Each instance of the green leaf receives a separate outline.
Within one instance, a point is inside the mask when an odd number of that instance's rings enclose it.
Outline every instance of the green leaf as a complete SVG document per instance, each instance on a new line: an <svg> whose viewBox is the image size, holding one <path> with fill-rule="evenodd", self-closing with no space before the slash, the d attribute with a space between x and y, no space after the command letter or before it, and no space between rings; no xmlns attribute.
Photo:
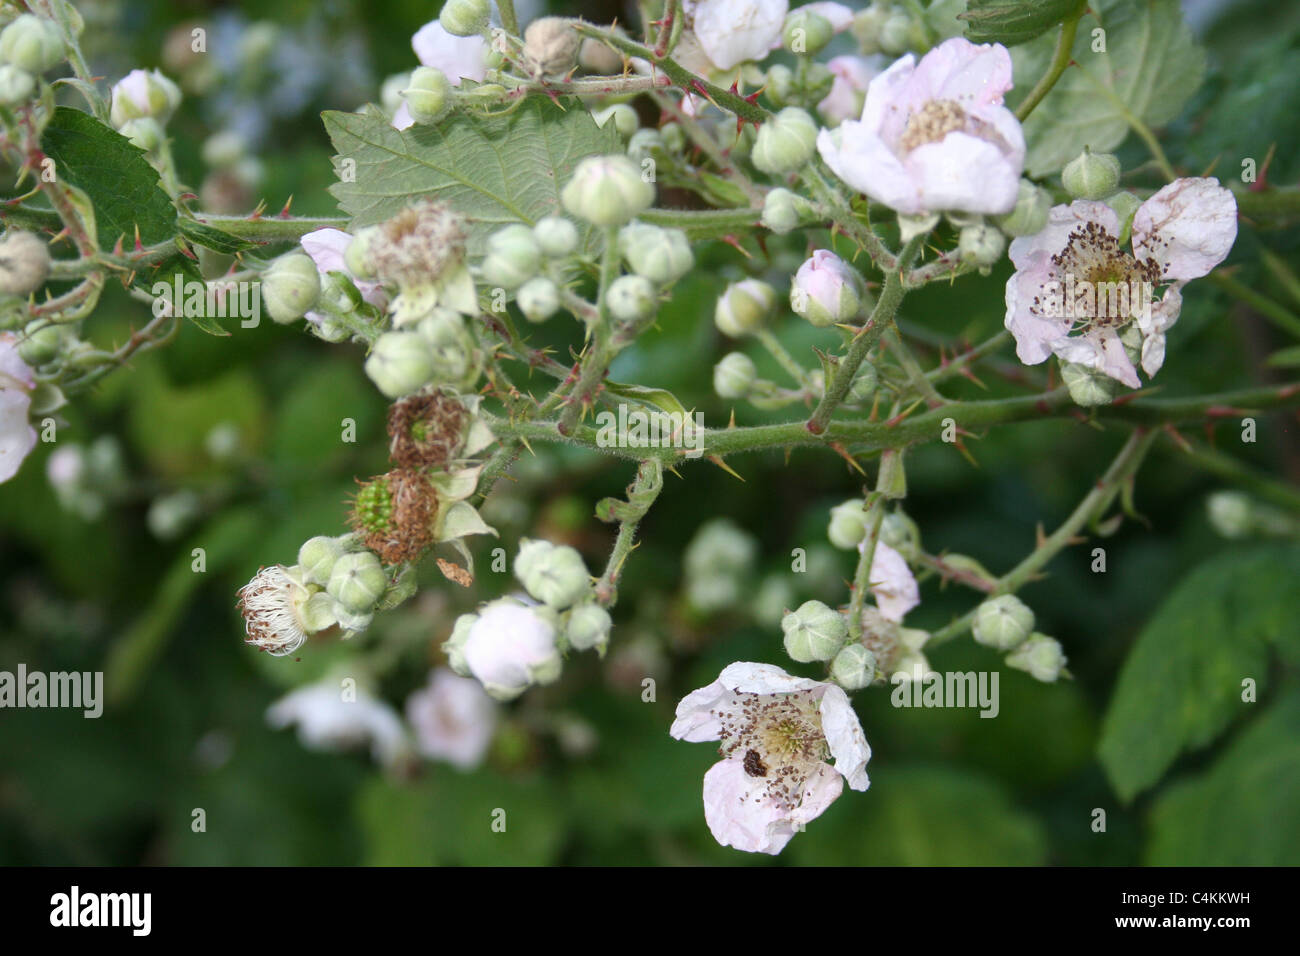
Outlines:
<svg viewBox="0 0 1300 956"><path fill-rule="evenodd" d="M1126 802L1158 780L1181 752L1207 746L1235 717L1253 706L1242 701L1242 680L1252 677L1261 691L1267 675L1269 641L1294 641L1300 622L1300 591L1293 586L1300 569L1300 549L1295 546L1261 546L1228 553L1201 565L1184 578L1146 626L1124 664L1103 725L1098 755L1116 792Z"/></svg>
<svg viewBox="0 0 1300 956"><path fill-rule="evenodd" d="M352 216L354 228L385 221L405 207L413 196L434 196L448 202L469 219L470 255L480 254L485 237L498 226L512 222L533 223L544 216L561 212L559 193L577 163L588 155L621 152L621 142L611 123L598 128L586 109L575 100L565 100L563 106L541 97L531 97L507 116L488 117L460 113L434 126L417 125L399 132L378 112L359 113L325 112L322 117L337 153L334 165L342 180L330 188L343 210ZM355 161L355 176L343 176L347 160Z"/></svg>
<svg viewBox="0 0 1300 956"><path fill-rule="evenodd" d="M1101 153L1115 148L1127 137L1130 128L1126 112L1153 128L1174 119L1200 84L1205 70L1205 53L1193 39L1176 0L1097 0L1080 22L1071 65L1023 125L1027 145L1026 170L1032 177L1043 177L1060 169L1087 146ZM1009 99L1018 102L1046 71L1057 39L1050 33L1012 51L1016 91Z"/></svg>
<svg viewBox="0 0 1300 956"><path fill-rule="evenodd" d="M967 38L976 43L998 42L1010 46L1027 42L1039 36L1055 25L1082 11L1087 0L969 0L966 12L956 14L956 19L965 22Z"/></svg>
<svg viewBox="0 0 1300 956"><path fill-rule="evenodd" d="M1146 851L1146 863L1159 866L1190 866L1295 865L1300 862L1300 692L1292 691L1243 731L1207 772L1168 787L1151 812L1151 839Z"/></svg>
<svg viewBox="0 0 1300 956"><path fill-rule="evenodd" d="M170 199L160 186L159 174L147 161L143 152L123 136L86 113L66 107L58 107L42 135L42 149L55 163L54 170L59 179L84 191L93 204L101 247L111 248L120 237L128 247L134 243L138 227L140 243L152 246L175 236L177 213Z"/></svg>
<svg viewBox="0 0 1300 956"><path fill-rule="evenodd" d="M1287 368L1300 366L1300 345L1283 348L1271 354L1266 361L1267 365L1273 367L1283 367Z"/></svg>

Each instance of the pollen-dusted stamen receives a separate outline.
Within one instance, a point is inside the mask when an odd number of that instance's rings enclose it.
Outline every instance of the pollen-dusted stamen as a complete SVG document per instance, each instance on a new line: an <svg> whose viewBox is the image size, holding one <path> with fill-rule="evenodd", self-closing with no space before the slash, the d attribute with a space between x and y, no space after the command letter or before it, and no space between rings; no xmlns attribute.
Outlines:
<svg viewBox="0 0 1300 956"><path fill-rule="evenodd" d="M350 523L353 529L362 535L365 547L377 554L385 565L393 566L416 560L431 546L434 526L438 511L437 494L428 476L420 471L409 469L397 469L362 484L354 500Z"/></svg>
<svg viewBox="0 0 1300 956"><path fill-rule="evenodd" d="M402 286L426 285L434 282L451 267L463 261L466 235L462 218L446 204L432 200L421 200L380 225L370 242L368 253L376 273L382 280L395 282Z"/></svg>
<svg viewBox="0 0 1300 956"><path fill-rule="evenodd" d="M967 129L969 120L968 115L958 102L953 100L929 100L919 109L909 115L907 123L899 142L904 151L909 152L922 145L942 141L948 133Z"/></svg>
<svg viewBox="0 0 1300 956"><path fill-rule="evenodd" d="M237 606L244 617L248 643L275 656L283 656L294 652L306 641L307 632L298 610L299 601L305 597L305 591L291 579L284 565L275 565L260 569L251 581L237 592L238 598Z"/></svg>
<svg viewBox="0 0 1300 956"><path fill-rule="evenodd" d="M731 708L712 712L718 718L721 728L719 752L725 757L734 753L743 754L743 766L749 777L765 779L761 793L786 809L798 808L805 794L805 782L817 772L829 753L821 722L818 698L810 691L799 691L794 693L770 695L740 692Z"/></svg>
<svg viewBox="0 0 1300 956"><path fill-rule="evenodd" d="M390 458L398 468L442 467L453 459L462 446L468 413L463 404L453 396L436 393L411 396L397 402L389 408L387 428L390 439Z"/></svg>
<svg viewBox="0 0 1300 956"><path fill-rule="evenodd" d="M1153 260L1139 260L1124 250L1116 237L1095 221L1087 221L1076 227L1068 236L1065 247L1050 258L1065 298L1050 308L1036 295L1030 309L1031 313L1063 315L1076 319L1074 333L1082 333L1094 328L1119 328L1127 324L1138 311L1148 305L1154 286L1161 281L1161 267Z"/></svg>

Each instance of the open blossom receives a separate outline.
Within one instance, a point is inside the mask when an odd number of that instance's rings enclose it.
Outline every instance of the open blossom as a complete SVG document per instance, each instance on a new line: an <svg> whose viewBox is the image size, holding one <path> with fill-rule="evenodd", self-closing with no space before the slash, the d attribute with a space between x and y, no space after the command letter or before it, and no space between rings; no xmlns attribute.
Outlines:
<svg viewBox="0 0 1300 956"><path fill-rule="evenodd" d="M779 853L800 826L818 817L840 794L845 780L854 791L869 787L866 765L872 753L845 691L833 684L792 676L774 665L738 661L725 668L714 683L690 693L679 703L670 733L674 738L694 742L719 740L721 760L705 774L703 792L706 823L720 844L748 852Z"/></svg>
<svg viewBox="0 0 1300 956"><path fill-rule="evenodd" d="M490 744L497 724L497 705L475 680L458 676L445 667L430 672L428 684L408 697L405 708L408 721L414 733L417 750L426 757L444 760L461 769L473 769L481 763Z"/></svg>
<svg viewBox="0 0 1300 956"><path fill-rule="evenodd" d="M688 17L692 18L694 33L705 55L717 70L728 70L745 61L764 59L780 42L784 20L789 9L788 0L696 0L692 3L688 1L685 6Z"/></svg>
<svg viewBox="0 0 1300 956"><path fill-rule="evenodd" d="M0 337L0 482L7 481L15 475L22 462L36 444L37 434L29 423L28 417L31 401L30 394L35 385L33 371L20 357L17 350L18 338L10 333L2 333Z"/></svg>
<svg viewBox="0 0 1300 956"><path fill-rule="evenodd" d="M342 751L368 744L373 758L388 767L409 753L409 744L400 718L388 704L359 689L347 689L339 682L324 681L299 688L279 700L267 710L268 724L277 729L296 724L299 740L309 750Z"/></svg>
<svg viewBox="0 0 1300 956"><path fill-rule="evenodd" d="M1091 368L1134 388L1141 384L1120 336L1134 329L1141 341L1140 365L1150 377L1164 364L1166 331L1175 323L1181 308L1181 288L1187 281L1207 274L1228 255L1237 233L1235 198L1213 178L1181 178L1161 189L1139 207L1133 219L1131 252L1120 246L1120 222L1114 210L1102 202L1080 201L1052 208L1046 228L1033 235L1014 239L1008 253L1017 270L1006 285L1006 326L1016 338L1018 358L1027 364L1039 364L1054 353L1062 360ZM1159 287L1165 287L1162 297L1154 298Z"/></svg>
<svg viewBox="0 0 1300 956"><path fill-rule="evenodd" d="M436 18L422 27L412 38L412 46L421 65L438 69L447 77L452 86L459 86L463 78L481 83L486 74L487 43L481 35L461 37L450 34ZM404 101L393 114L392 125L400 131L415 124Z"/></svg>
<svg viewBox="0 0 1300 956"><path fill-rule="evenodd" d="M870 82L860 120L845 120L835 131L823 130L818 137L818 151L842 181L904 215L918 215L944 210L1001 215L1015 206L1025 154L1024 136L1017 118L1002 105L1004 93L1012 87L1012 62L1006 49L998 44L975 45L958 36L943 42L917 62L907 54Z"/></svg>
<svg viewBox="0 0 1300 956"><path fill-rule="evenodd" d="M827 64L833 78L830 92L817 105L818 112L832 126L860 116L864 105L864 97L870 83L879 71L874 58L850 55L833 57Z"/></svg>

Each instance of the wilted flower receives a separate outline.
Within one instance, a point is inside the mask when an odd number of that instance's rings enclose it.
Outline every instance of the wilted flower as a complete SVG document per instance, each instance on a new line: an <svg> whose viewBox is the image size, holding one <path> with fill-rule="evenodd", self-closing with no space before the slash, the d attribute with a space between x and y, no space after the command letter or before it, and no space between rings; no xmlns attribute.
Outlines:
<svg viewBox="0 0 1300 956"><path fill-rule="evenodd" d="M1006 49L998 44L977 46L957 36L935 47L918 62L908 53L869 83L861 120L845 120L835 131L822 130L817 139L821 156L842 181L902 214L912 216L947 210L989 214L1007 213L1015 206L1025 151L1023 132L1015 116L1002 105L1004 93L1012 87L1012 62Z"/></svg>
<svg viewBox="0 0 1300 956"><path fill-rule="evenodd" d="M276 730L295 724L302 745L312 750L335 751L350 749L369 743L372 757L386 766L393 765L409 752L409 744L399 716L388 704L359 689L347 689L340 683L324 681L299 688L274 703L267 711L267 721Z"/></svg>
<svg viewBox="0 0 1300 956"><path fill-rule="evenodd" d="M695 742L721 740L720 759L705 775L703 793L706 822L718 843L748 852L779 853L802 825L816 818L840 795L845 779L853 790L866 790L869 782L865 767L872 753L845 692L833 684L795 677L772 665L739 661L726 667L715 682L689 694L679 703L670 733L675 738Z"/></svg>
<svg viewBox="0 0 1300 956"><path fill-rule="evenodd" d="M1141 384L1120 335L1132 329L1141 341L1140 365L1150 377L1164 364L1166 331L1174 324L1181 308L1181 287L1189 280L1205 275L1226 257L1236 238L1236 199L1213 178L1181 178L1161 189L1137 209L1132 222L1132 253L1120 245L1121 224L1115 211L1103 202L1079 201L1054 207L1043 231L1013 240L1008 253L1018 271L1007 282L1005 325L1016 338L1018 358L1026 364L1039 364L1054 353L1063 361L1095 369L1135 389ZM1158 302L1154 292L1159 285L1167 287Z"/></svg>
<svg viewBox="0 0 1300 956"><path fill-rule="evenodd" d="M238 591L238 606L245 620L247 643L274 656L286 656L300 648L309 634L334 624L328 595L306 583L299 568L274 565L260 569L250 582Z"/></svg>
<svg viewBox="0 0 1300 956"><path fill-rule="evenodd" d="M33 372L18 354L18 338L11 333L0 333L0 483L11 479L37 442L37 432L29 425L28 416L31 401L30 394L35 385Z"/></svg>
<svg viewBox="0 0 1300 956"><path fill-rule="evenodd" d="M410 695L406 701L405 712L414 734L416 748L425 757L444 760L463 770L470 770L481 764L493 737L498 719L498 705L487 695L478 681L458 676L446 668L439 668L430 672L428 684Z"/></svg>

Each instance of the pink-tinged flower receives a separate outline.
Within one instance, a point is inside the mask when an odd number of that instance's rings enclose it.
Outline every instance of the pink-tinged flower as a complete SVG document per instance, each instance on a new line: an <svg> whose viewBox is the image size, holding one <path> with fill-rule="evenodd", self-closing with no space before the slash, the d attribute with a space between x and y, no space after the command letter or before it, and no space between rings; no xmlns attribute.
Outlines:
<svg viewBox="0 0 1300 956"><path fill-rule="evenodd" d="M728 70L745 61L764 59L780 42L784 20L789 9L788 0L697 0L686 4L687 15L693 16L694 33L710 62L719 70Z"/></svg>
<svg viewBox="0 0 1300 956"><path fill-rule="evenodd" d="M854 17L854 10L845 5L827 0L819 0L819 1L800 6L796 9L821 16L829 22L834 32L838 34L850 28Z"/></svg>
<svg viewBox="0 0 1300 956"><path fill-rule="evenodd" d="M675 738L692 742L719 740L722 759L705 774L703 792L706 822L718 843L748 852L779 853L800 827L819 816L840 794L845 780L852 790L867 790L869 782L865 767L872 753L845 691L833 684L791 676L777 666L739 661L724 668L716 682L688 694L679 704L670 733Z"/></svg>
<svg viewBox="0 0 1300 956"><path fill-rule="evenodd" d="M331 271L342 272L350 277L365 301L376 306L382 310L387 308L388 302L387 294L380 282L357 279L346 266L344 256L354 236L344 231L331 228L322 228L303 235L300 241L303 249L315 264L322 279ZM324 317L321 313L310 311L305 314L309 321L320 323Z"/></svg>
<svg viewBox="0 0 1300 956"><path fill-rule="evenodd" d="M325 681L299 688L279 700L268 709L266 716L269 725L277 729L296 724L299 741L308 749L326 751L343 751L368 744L373 758L386 766L391 766L409 754L409 744L400 718L387 703L358 688L347 688L340 682Z"/></svg>
<svg viewBox="0 0 1300 956"><path fill-rule="evenodd" d="M1181 288L1187 281L1207 274L1228 255L1237 234L1235 198L1213 178L1181 178L1164 187L1139 207L1132 222L1132 252L1126 251L1119 242L1121 227L1116 211L1102 202L1080 201L1052 208L1046 228L1033 235L1014 239L1008 253L1017 270L1006 285L1006 326L1016 338L1018 358L1026 364L1039 364L1055 353L1061 360L1094 369L1135 389L1141 384L1121 337L1127 332L1134 347L1141 340L1140 365L1152 377L1164 363L1166 331L1176 322L1181 306Z"/></svg>
<svg viewBox="0 0 1300 956"><path fill-rule="evenodd" d="M890 621L900 622L906 614L920 603L919 587L905 559L897 550L883 542L877 541L869 576L869 586L881 614ZM858 546L861 552L865 546L865 541Z"/></svg>
<svg viewBox="0 0 1300 956"><path fill-rule="evenodd" d="M495 731L498 717L496 704L486 693L477 680L458 676L445 667L430 672L428 685L408 696L405 707L407 719L414 733L416 748L425 757L444 760L463 770L473 769L481 764Z"/></svg>
<svg viewBox="0 0 1300 956"><path fill-rule="evenodd" d="M422 66L435 68L444 73L453 86L459 86L463 78L480 83L485 77L488 45L482 36L458 37L447 32L436 19L421 28L412 38L412 47Z"/></svg>
<svg viewBox="0 0 1300 956"><path fill-rule="evenodd" d="M845 55L832 58L827 65L833 76L832 87L827 96L818 104L817 108L822 117L832 126L861 115L866 91L871 81L879 72L874 59L860 56Z"/></svg>
<svg viewBox="0 0 1300 956"><path fill-rule="evenodd" d="M2 333L0 337L0 483L7 481L15 475L22 462L35 446L38 436L28 421L32 389L36 386L33 371L18 354L18 338L10 333Z"/></svg>
<svg viewBox="0 0 1300 956"><path fill-rule="evenodd" d="M912 55L904 56L869 83L861 119L843 121L835 131L821 131L817 144L822 157L841 180L875 200L907 216L947 210L996 215L1009 212L1015 206L1026 148L1018 119L1002 105L1004 93L1012 87L1012 62L1006 49L998 44L975 45L959 37L946 40L916 63Z"/></svg>

